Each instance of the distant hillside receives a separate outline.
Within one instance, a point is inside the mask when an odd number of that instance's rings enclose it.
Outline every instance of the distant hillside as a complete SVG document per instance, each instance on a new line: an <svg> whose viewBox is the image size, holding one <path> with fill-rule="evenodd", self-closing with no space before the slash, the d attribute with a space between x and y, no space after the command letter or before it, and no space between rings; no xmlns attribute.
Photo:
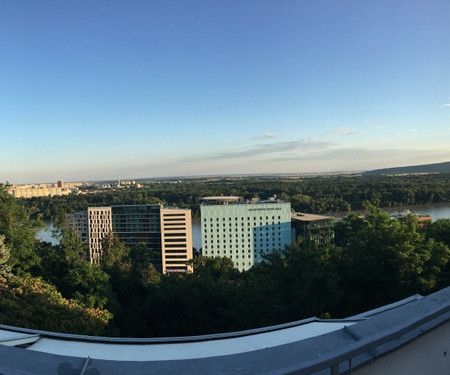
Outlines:
<svg viewBox="0 0 450 375"><path fill-rule="evenodd" d="M450 162L441 162L443 163L438 163L422 165L411 166L391 168L387 168L370 171L364 173L365 175L386 174L404 174L427 173L450 173Z"/></svg>

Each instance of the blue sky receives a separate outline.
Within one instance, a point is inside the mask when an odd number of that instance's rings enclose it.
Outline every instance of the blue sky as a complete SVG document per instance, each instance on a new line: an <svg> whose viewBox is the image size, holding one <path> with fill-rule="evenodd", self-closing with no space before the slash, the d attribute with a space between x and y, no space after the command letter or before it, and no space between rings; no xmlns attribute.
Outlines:
<svg viewBox="0 0 450 375"><path fill-rule="evenodd" d="M345 171L450 161L450 1L360 1L168 0L152 1L82 0L72 1L0 0L0 181L14 183L115 179L119 171L123 178L216 174Z"/></svg>

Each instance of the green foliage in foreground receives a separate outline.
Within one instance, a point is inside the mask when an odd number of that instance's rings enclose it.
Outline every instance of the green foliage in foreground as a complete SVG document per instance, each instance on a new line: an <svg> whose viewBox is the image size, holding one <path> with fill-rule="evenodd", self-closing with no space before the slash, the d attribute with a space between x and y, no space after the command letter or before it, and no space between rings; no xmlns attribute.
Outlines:
<svg viewBox="0 0 450 375"><path fill-rule="evenodd" d="M84 308L77 300L68 300L62 297L55 287L38 278L22 277L13 277L9 279L0 277L0 322L3 324L35 329L66 333L74 333L92 335L98 335L102 334L111 316L109 312L105 310Z"/></svg>

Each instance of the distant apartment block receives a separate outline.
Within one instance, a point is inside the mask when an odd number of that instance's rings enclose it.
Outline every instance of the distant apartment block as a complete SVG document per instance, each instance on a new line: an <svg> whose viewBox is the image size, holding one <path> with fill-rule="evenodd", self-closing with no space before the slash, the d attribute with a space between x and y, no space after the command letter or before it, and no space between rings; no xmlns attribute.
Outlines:
<svg viewBox="0 0 450 375"><path fill-rule="evenodd" d="M192 258L192 235L191 210L172 207L164 207L158 204L152 205L128 205L105 207L90 207L87 212L80 212L66 216L68 226L76 230L78 234L89 246L89 259L94 264L100 262L101 258L103 238L110 232L116 233L120 241L131 248L144 242L147 247L153 251L154 256L152 263L158 272L167 273L192 272L192 266L187 264ZM84 232L88 235L83 237ZM82 231L86 228L86 232Z"/></svg>
<svg viewBox="0 0 450 375"><path fill-rule="evenodd" d="M10 186L8 190L10 194L17 198L29 198L38 197L55 196L68 195L72 193L77 191L78 189L73 187L65 186L61 180L56 184L50 184L28 185L14 185Z"/></svg>
<svg viewBox="0 0 450 375"><path fill-rule="evenodd" d="M236 267L241 271L247 270L262 260L262 255L281 250L286 245L291 243L291 208L290 203L273 199L266 201L253 200L245 202L242 197L232 196L218 196L216 197L204 197L201 207L202 245L202 255L212 257L228 257L232 259Z"/></svg>

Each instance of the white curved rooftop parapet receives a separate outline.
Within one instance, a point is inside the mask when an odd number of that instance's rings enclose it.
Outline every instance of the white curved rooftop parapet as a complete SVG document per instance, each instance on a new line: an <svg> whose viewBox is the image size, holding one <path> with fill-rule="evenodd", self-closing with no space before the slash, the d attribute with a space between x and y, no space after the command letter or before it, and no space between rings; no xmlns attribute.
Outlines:
<svg viewBox="0 0 450 375"><path fill-rule="evenodd" d="M107 375L124 374L247 374L342 374L351 368L353 374L424 374L442 375L450 373L450 362L446 355L450 350L450 287L427 297L415 296L344 320L322 320L314 318L265 328L231 333L188 337L139 339L94 337L38 331L0 325L0 375L55 374Z"/></svg>
<svg viewBox="0 0 450 375"><path fill-rule="evenodd" d="M193 359L232 355L276 347L341 329L355 323L349 322L312 322L270 332L212 340L206 340L191 342L167 343L143 343L138 346L122 343L112 343L90 342L59 340L51 338L43 338L26 349L60 355L67 355L115 361L166 361L186 359Z"/></svg>

